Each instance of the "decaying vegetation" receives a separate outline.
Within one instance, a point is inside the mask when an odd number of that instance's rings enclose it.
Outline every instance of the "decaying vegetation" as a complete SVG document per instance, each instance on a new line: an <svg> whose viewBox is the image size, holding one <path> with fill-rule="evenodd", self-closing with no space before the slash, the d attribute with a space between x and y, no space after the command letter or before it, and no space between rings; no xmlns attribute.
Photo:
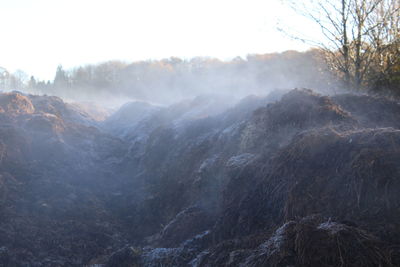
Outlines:
<svg viewBox="0 0 400 267"><path fill-rule="evenodd" d="M117 113L104 122L95 121L84 111L57 98L10 93L0 95L1 172L0 181L0 262L5 266L102 266L350 266L399 266L400 260L399 178L400 142L399 118L400 104L387 98L348 94L326 97L304 89L271 94L267 97L248 97L234 105L213 97L202 97L165 108L136 102L126 105ZM144 116L129 118L132 110Z"/></svg>

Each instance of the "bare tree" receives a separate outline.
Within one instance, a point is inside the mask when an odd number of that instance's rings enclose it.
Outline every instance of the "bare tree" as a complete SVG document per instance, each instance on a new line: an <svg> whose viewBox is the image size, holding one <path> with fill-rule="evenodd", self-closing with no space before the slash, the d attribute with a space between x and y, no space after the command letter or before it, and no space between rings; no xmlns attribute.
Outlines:
<svg viewBox="0 0 400 267"><path fill-rule="evenodd" d="M323 38L320 40L308 40L300 35L295 37L317 46L321 48L325 55L325 57L330 68L340 74L346 84L353 88L358 89L367 84L369 80L388 71L393 66L397 63L399 50L399 0L345 0L295 1L293 0L288 2L295 11L310 19L320 27Z"/></svg>

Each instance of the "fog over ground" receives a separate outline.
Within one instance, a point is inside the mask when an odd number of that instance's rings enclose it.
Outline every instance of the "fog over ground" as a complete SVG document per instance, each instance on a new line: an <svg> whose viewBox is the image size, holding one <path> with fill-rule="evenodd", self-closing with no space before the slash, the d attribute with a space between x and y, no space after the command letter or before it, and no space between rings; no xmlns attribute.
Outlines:
<svg viewBox="0 0 400 267"><path fill-rule="evenodd" d="M15 90L37 94L57 95L69 102L93 102L115 108L126 102L138 100L166 105L203 94L227 94L239 98L252 94L267 94L271 89L278 88L309 87L314 85L304 78L305 82L298 80L302 66L283 58L292 56L271 54L293 49L306 51L310 46L290 38L277 29L284 27L293 30L306 28L311 35L316 35L315 27L293 11L288 5L278 0L265 2L260 0L242 1L189 1L175 0L166 2L157 0L145 1L108 0L94 1L38 0L17 0L0 2L0 25L8 25L1 31L6 40L0 44L0 65L18 81L0 81L0 90ZM306 54L302 59L309 71L303 75L318 71ZM65 73L58 73L60 65ZM330 90L331 84L325 87Z"/></svg>
<svg viewBox="0 0 400 267"><path fill-rule="evenodd" d="M333 39L335 50L311 47L286 38L282 28L312 36L318 26L308 24L289 8L289 2L302 5L303 1L255 0L148 0L0 0L0 223L0 267L155 267L265 266L322 267L391 267L400 266L400 92L400 2L396 0L304 1L317 15L314 20L326 15L328 23L338 18L337 23L321 30L338 30L345 38ZM352 35L368 27L373 35L347 39L347 25Z"/></svg>
<svg viewBox="0 0 400 267"><path fill-rule="evenodd" d="M160 60L151 60L126 63L119 61L110 61L94 65L77 66L71 69L65 69L60 65L53 80L49 82L37 80L33 77L23 83L17 76L11 73L0 85L3 90L13 90L35 94L42 94L58 96L69 102L82 102L91 103L114 109L127 102L136 101L143 101L157 105L169 105L187 99L191 99L200 95L224 95L238 100L249 95L266 95L276 89L309 88L325 93L345 92L345 88L329 69L324 60L321 51L315 49L304 52L290 51L279 53L259 54L249 55L244 58L238 57L228 61L223 61L209 57L197 57L189 60L173 57Z"/></svg>

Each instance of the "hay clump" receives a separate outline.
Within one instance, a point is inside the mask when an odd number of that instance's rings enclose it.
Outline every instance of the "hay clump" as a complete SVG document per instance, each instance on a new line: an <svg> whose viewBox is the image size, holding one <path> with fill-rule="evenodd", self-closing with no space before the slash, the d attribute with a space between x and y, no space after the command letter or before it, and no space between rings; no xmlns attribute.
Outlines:
<svg viewBox="0 0 400 267"><path fill-rule="evenodd" d="M340 223L322 219L322 217L314 216L310 216L297 221L291 221L285 224L281 227L263 244L258 249L256 253L246 259L241 266L318 266L322 267L339 266L345 266L349 267L356 266L394 266L390 254L390 249L376 237L369 233L359 228Z"/></svg>

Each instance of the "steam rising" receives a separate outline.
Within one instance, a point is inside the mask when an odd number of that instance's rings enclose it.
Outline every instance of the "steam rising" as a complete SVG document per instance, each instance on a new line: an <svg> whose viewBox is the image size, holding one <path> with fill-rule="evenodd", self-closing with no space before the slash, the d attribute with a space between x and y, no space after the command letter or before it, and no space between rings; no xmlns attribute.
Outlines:
<svg viewBox="0 0 400 267"><path fill-rule="evenodd" d="M172 58L156 61L146 61L127 63L116 61L107 62L97 65L80 66L70 70L66 70L59 66L53 82L36 81L33 76L27 84L14 84L14 89L8 81L4 81L3 89L7 88L38 94L57 95L70 102L93 102L109 108L116 108L126 102L135 101L143 101L159 105L168 105L187 99L192 99L199 95L225 95L239 99L251 94L258 95L265 95L276 89L301 88L311 88L323 92L331 92L338 89L340 85L326 67L318 50L312 50L304 53L294 51L290 51L278 54L250 55L243 59L239 57L229 61L222 61L212 58L195 58L188 60L183 60L179 58Z"/></svg>

